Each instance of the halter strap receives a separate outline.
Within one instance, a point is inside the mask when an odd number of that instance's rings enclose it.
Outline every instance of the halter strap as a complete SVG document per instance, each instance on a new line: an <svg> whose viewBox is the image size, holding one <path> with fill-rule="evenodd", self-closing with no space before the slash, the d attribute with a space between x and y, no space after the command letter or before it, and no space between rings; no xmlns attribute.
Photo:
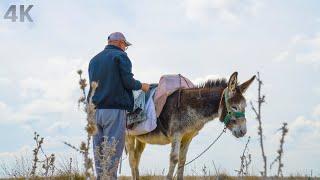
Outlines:
<svg viewBox="0 0 320 180"><path fill-rule="evenodd" d="M238 118L245 117L245 113L241 111L234 111L230 106L228 100L229 100L228 93L228 89L226 88L224 92L225 103L227 111L227 115L224 117L224 121L223 121L226 126L229 124L231 119L233 118L237 119Z"/></svg>

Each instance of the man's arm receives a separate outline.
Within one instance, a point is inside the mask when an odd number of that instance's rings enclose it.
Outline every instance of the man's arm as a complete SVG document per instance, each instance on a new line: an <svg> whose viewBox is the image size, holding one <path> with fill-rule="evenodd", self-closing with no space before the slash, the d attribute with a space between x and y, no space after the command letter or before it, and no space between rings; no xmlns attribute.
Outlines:
<svg viewBox="0 0 320 180"><path fill-rule="evenodd" d="M122 82L124 85L126 89L133 90L138 90L142 88L142 85L140 81L134 79L133 76L132 69L132 65L130 59L124 54L121 55L117 57L117 61L119 66L120 75L121 75Z"/></svg>

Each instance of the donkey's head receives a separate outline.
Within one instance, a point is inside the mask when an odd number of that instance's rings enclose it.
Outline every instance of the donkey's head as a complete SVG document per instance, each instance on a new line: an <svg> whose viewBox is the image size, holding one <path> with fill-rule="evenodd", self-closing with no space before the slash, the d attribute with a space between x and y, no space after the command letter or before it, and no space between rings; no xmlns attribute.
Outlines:
<svg viewBox="0 0 320 180"><path fill-rule="evenodd" d="M238 85L237 77L238 73L234 72L230 77L229 82L228 80L228 85L223 92L219 108L219 113L220 121L224 122L226 126L232 133L236 138L243 137L246 133L247 132L246 125L245 109L246 107L246 100L243 95L246 91L255 78L255 76L252 77L252 78L240 85Z"/></svg>

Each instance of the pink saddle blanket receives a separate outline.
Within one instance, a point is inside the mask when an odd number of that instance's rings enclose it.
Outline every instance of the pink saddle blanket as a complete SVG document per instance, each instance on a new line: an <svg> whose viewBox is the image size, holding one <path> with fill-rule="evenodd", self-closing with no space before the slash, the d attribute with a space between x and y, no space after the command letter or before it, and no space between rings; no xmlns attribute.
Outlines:
<svg viewBox="0 0 320 180"><path fill-rule="evenodd" d="M178 89L181 88L191 88L195 87L193 83L188 79L179 74L175 74L173 75L165 75L161 77L158 85L157 90L154 97L154 100L156 112L156 116L159 117L162 110L166 102L168 96L169 96Z"/></svg>

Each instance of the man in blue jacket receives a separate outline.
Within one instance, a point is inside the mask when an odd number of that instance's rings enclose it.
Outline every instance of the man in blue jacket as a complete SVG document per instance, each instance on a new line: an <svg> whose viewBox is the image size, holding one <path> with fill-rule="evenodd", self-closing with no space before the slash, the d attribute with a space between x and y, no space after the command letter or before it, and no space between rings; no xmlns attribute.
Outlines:
<svg viewBox="0 0 320 180"><path fill-rule="evenodd" d="M107 170L112 179L117 179L117 172L118 164L124 148L126 121L126 111L133 111L134 102L132 90L137 90L141 89L146 92L149 88L149 84L143 83L133 78L132 68L132 64L125 51L131 44L128 42L123 34L119 32L116 32L109 35L108 40L108 44L104 50L91 59L89 66L89 77L90 83L94 81L98 82L98 87L92 99L94 104L96 105L96 122L98 130L97 134L93 138L94 157L95 161L96 171L99 179L103 169ZM101 167L99 155L97 153L97 149L101 147L101 144L105 138L110 145L114 140L116 143L116 153L111 157L112 161L107 163L107 167Z"/></svg>

